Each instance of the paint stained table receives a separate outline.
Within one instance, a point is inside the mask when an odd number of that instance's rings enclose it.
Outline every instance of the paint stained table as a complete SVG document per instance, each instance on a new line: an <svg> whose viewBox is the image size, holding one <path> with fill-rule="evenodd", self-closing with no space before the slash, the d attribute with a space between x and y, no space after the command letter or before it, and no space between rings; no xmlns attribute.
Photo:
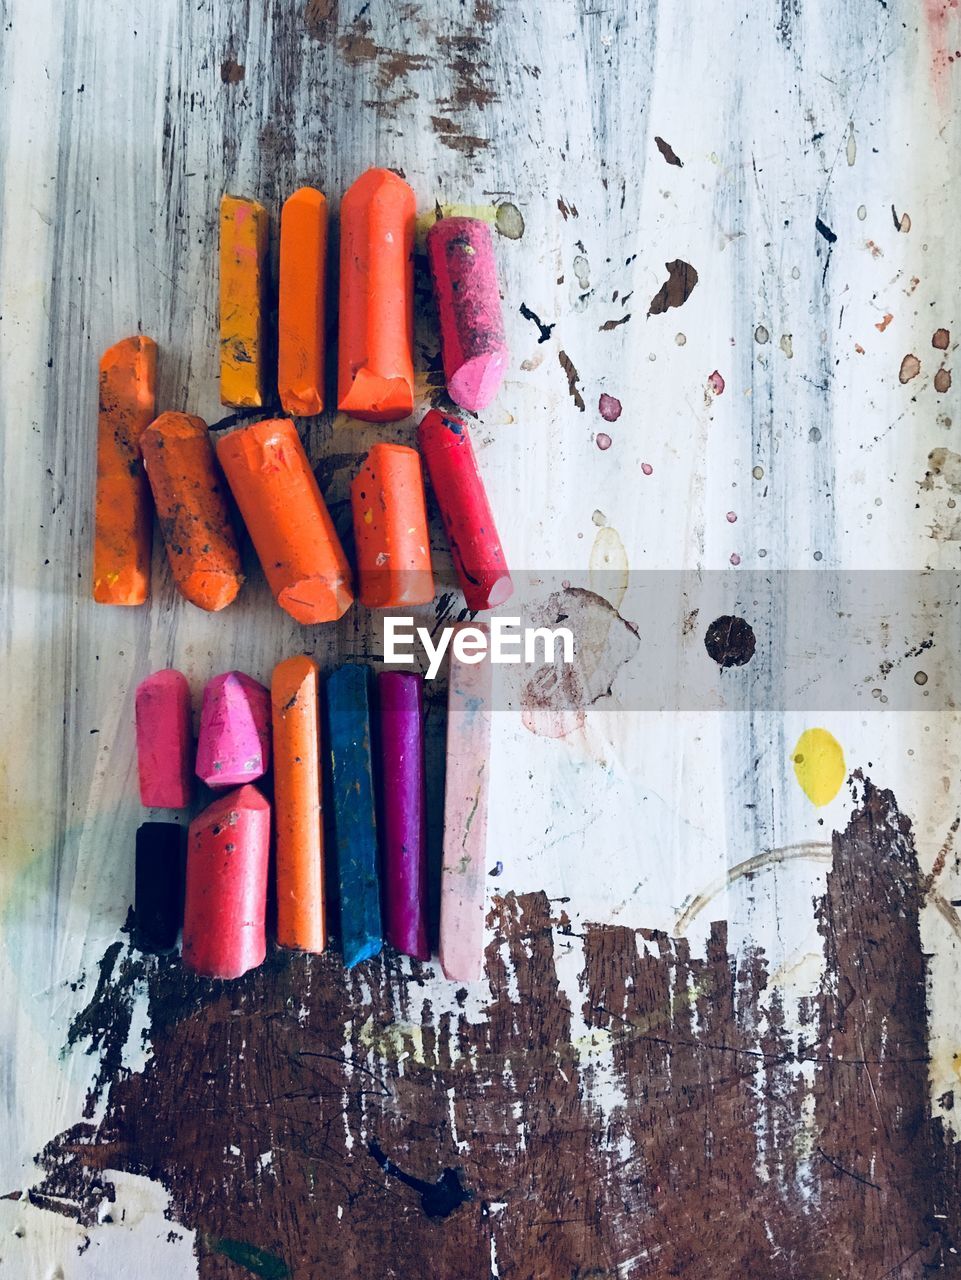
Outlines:
<svg viewBox="0 0 961 1280"><path fill-rule="evenodd" d="M0 962L0 1273L5 1277L539 1277L919 1277L958 1270L959 738L954 696L961 463L956 387L959 225L955 210L961 10L941 2L732 6L560 0L535 10L510 0L131 4L0 4L0 419L3 425L0 592L3 758ZM210 675L237 668L266 683L275 662L306 647L324 669L377 653L378 628L356 607L337 625L302 629L276 607L247 544L244 591L224 614L205 615L179 598L158 544L150 607L106 610L90 600L97 358L116 339L142 331L160 344L158 403L218 422L217 203L227 189L270 209L305 182L338 199L359 172L374 164L401 170L418 195L418 276L435 207L492 222L512 364L501 393L471 429L509 563L542 578L546 614L570 616L583 646L565 689L529 687L519 704L493 712L486 979L466 988L444 981L438 965L385 954L346 973L336 952L315 959L271 950L264 967L220 986L136 949L126 928L139 809L134 758L134 688L153 669L179 666L197 695ZM372 442L413 443L414 421L367 427L330 413L307 421L305 443L341 534L349 529L349 483ZM419 302L416 414L442 397L439 346L426 292ZM789 659L792 637L826 592L833 573L842 638ZM430 844L437 851L445 690L427 692ZM452 622L462 608L436 510L430 512L438 601L422 617ZM837 681L822 698L791 682L795 661ZM850 581L874 594L861 617Z"/></svg>

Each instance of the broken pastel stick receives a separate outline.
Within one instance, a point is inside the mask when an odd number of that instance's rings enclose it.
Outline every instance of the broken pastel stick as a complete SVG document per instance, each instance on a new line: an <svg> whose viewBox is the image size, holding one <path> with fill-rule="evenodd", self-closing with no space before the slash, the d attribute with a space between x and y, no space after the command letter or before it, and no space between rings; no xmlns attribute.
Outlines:
<svg viewBox="0 0 961 1280"><path fill-rule="evenodd" d="M407 416L413 411L413 253L416 198L408 184L390 170L373 167L356 180L343 197L340 210L340 274L338 408L353 417L369 421L393 421Z"/></svg>
<svg viewBox="0 0 961 1280"><path fill-rule="evenodd" d="M191 701L188 681L178 670L166 669L151 674L138 685L135 696L136 740L140 798L143 806L176 809L189 807L192 791L192 758Z"/></svg>
<svg viewBox="0 0 961 1280"><path fill-rule="evenodd" d="M280 228L278 314L278 391L284 411L295 417L322 413L324 401L326 273L327 241L327 203L322 193L313 188L305 187L294 192L283 204Z"/></svg>
<svg viewBox="0 0 961 1280"><path fill-rule="evenodd" d="M360 601L368 608L389 608L429 603L434 597L426 506L420 458L416 450L395 444L377 443L370 450L351 487L351 494Z"/></svg>
<svg viewBox="0 0 961 1280"><path fill-rule="evenodd" d="M183 961L187 968L205 977L233 979L262 964L266 954L265 925L270 837L270 804L254 786L246 785L219 797L189 825L183 936Z"/></svg>
<svg viewBox="0 0 961 1280"><path fill-rule="evenodd" d="M155 419L141 436L141 449L173 577L181 594L194 605L207 611L219 611L234 600L243 582L239 553L225 498L225 489L206 424L201 418L179 412L164 412Z"/></svg>
<svg viewBox="0 0 961 1280"><path fill-rule="evenodd" d="M493 400L502 382L509 360L490 225L482 220L465 217L444 217L433 224L427 235L427 252L437 302L443 363L448 392L455 403L470 411L481 411Z"/></svg>
<svg viewBox="0 0 961 1280"><path fill-rule="evenodd" d="M219 256L220 278L220 383L222 404L240 407L258 407L263 404L265 380L265 337L266 279L269 221L266 209L256 201L225 194L220 203L220 239Z"/></svg>
<svg viewBox="0 0 961 1280"><path fill-rule="evenodd" d="M196 775L211 788L222 788L252 782L263 775L270 764L270 695L265 687L242 672L232 671L213 678L205 685L197 748Z"/></svg>
<svg viewBox="0 0 961 1280"><path fill-rule="evenodd" d="M440 930L439 955L442 969L448 979L466 982L479 980L483 975L486 900L486 848L490 754L492 667L486 656L480 663L468 664L452 658L449 676L443 847L440 899ZM486 636L486 627L467 627Z"/></svg>
<svg viewBox="0 0 961 1280"><path fill-rule="evenodd" d="M176 944L183 917L184 877L184 827L172 822L149 822L141 825L136 833L134 923L133 938L141 950L162 952L172 949Z"/></svg>
<svg viewBox="0 0 961 1280"><path fill-rule="evenodd" d="M97 603L130 606L143 604L149 595L152 521L150 493L140 454L140 437L155 415L155 391L157 347L153 340L139 335L120 341L105 352L100 361L93 571L93 598Z"/></svg>
<svg viewBox="0 0 961 1280"><path fill-rule="evenodd" d="M385 670L378 675L379 711L384 831L383 835L384 919L386 940L400 953L424 960L430 957L427 929L427 870L425 777L423 723L423 675Z"/></svg>
<svg viewBox="0 0 961 1280"><path fill-rule="evenodd" d="M344 664L326 679L327 740L331 763L333 821L340 902L341 939L344 962L348 968L379 953L383 945L378 868L378 847L373 778L368 674L364 665Z"/></svg>
<svg viewBox="0 0 961 1280"><path fill-rule="evenodd" d="M217 455L252 540L269 585L279 605L299 623L309 624L333 621L341 617L353 602L349 565L294 424L288 419L275 419L256 423L222 437L217 444Z"/></svg>
<svg viewBox="0 0 961 1280"><path fill-rule="evenodd" d="M512 594L513 586L486 493L478 469L466 423L431 409L419 424L418 439L448 538L456 572L469 610L476 611L490 609L502 604Z"/></svg>
<svg viewBox="0 0 961 1280"><path fill-rule="evenodd" d="M318 664L309 656L294 656L275 666L271 683L276 834L276 857L277 941L280 946L318 953L326 949L326 933L320 757Z"/></svg>

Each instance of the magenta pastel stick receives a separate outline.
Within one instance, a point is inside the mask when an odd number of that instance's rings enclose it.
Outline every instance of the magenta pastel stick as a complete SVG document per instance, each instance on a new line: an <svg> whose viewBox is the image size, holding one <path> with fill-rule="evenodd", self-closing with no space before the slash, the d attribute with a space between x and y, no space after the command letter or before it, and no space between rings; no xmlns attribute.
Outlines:
<svg viewBox="0 0 961 1280"><path fill-rule="evenodd" d="M192 747L190 691L187 680L180 671L165 669L152 674L138 685L135 697L136 736L140 799L145 807L182 808L189 806L192 787Z"/></svg>
<svg viewBox="0 0 961 1280"><path fill-rule="evenodd" d="M425 779L423 729L423 678L420 674L385 671L378 676L384 826L383 849L383 881L385 938L399 952L425 961L430 955L427 933L427 880Z"/></svg>
<svg viewBox="0 0 961 1280"><path fill-rule="evenodd" d="M487 873L486 860L490 755L492 667L488 659L470 665L452 657L449 677L443 848L440 902L440 962L446 978L463 982L477 981L483 976ZM484 626L471 628L486 633Z"/></svg>
<svg viewBox="0 0 961 1280"><path fill-rule="evenodd" d="M243 672L233 671L214 677L205 685L197 750L196 773L208 786L216 788L241 785L254 781L265 773L269 765L271 712L269 691Z"/></svg>
<svg viewBox="0 0 961 1280"><path fill-rule="evenodd" d="M440 509L451 550L455 569L469 609L476 611L494 608L511 597L513 586L486 493L478 469L466 423L431 409L418 426L419 444Z"/></svg>
<svg viewBox="0 0 961 1280"><path fill-rule="evenodd" d="M502 382L509 361L490 225L480 220L461 216L437 220L427 234L427 251L438 306L443 362L448 392L456 404L474 412L485 408L494 398Z"/></svg>

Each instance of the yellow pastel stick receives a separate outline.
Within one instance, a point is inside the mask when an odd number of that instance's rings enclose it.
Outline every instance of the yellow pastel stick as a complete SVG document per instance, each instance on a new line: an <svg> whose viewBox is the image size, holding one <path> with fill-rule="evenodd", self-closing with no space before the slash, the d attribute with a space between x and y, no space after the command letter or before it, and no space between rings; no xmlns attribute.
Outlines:
<svg viewBox="0 0 961 1280"><path fill-rule="evenodd" d="M260 407L264 398L264 295L268 241L268 213L257 201L225 195L220 203L220 301L221 401L227 406Z"/></svg>

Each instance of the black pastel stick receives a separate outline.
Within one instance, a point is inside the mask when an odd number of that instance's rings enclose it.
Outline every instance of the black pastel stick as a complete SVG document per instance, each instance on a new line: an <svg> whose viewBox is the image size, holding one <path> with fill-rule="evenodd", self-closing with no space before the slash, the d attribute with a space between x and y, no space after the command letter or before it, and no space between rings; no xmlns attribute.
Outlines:
<svg viewBox="0 0 961 1280"><path fill-rule="evenodd" d="M135 942L144 951L166 951L175 947L183 916L184 846L184 828L178 824L166 822L146 822L138 828L136 839L135 902Z"/></svg>

